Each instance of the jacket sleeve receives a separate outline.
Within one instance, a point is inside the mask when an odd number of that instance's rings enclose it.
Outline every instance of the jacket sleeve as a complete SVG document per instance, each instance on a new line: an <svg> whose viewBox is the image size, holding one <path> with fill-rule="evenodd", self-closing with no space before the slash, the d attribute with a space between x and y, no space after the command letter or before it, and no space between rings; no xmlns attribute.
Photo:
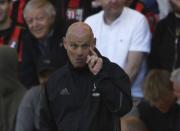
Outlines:
<svg viewBox="0 0 180 131"><path fill-rule="evenodd" d="M55 124L54 118L52 114L51 107L50 109L49 101L47 93L47 89L46 87L43 91L40 103L40 124L39 122L40 126L40 131L57 131L56 126L56 122Z"/></svg>
<svg viewBox="0 0 180 131"><path fill-rule="evenodd" d="M105 104L111 112L112 112L120 116L121 116L129 112L132 107L131 90L130 85L131 87L130 81L128 77L124 71L117 65L113 63L111 63L106 59L104 59L103 62L103 68L96 77L95 86L97 86L97 91L100 93Z"/></svg>
<svg viewBox="0 0 180 131"><path fill-rule="evenodd" d="M164 43L162 42L164 37L163 36L164 32L167 32L166 27L167 25L162 21L161 21L157 24L156 29L153 35L151 45L151 51L148 58L148 67L149 69L160 68L160 64L158 63L162 62L160 60L161 58L159 56L160 53L162 53L162 49L161 46L163 47L162 43L163 45Z"/></svg>
<svg viewBox="0 0 180 131"><path fill-rule="evenodd" d="M31 93L33 93L30 89L25 95L22 100L20 105L18 111L16 118L16 124L15 131L30 131L35 130L34 119L35 116L33 107L33 101L34 95ZM37 86L36 88L38 88Z"/></svg>
<svg viewBox="0 0 180 131"><path fill-rule="evenodd" d="M32 86L37 85L39 84L38 77L36 72L37 72L36 68L35 59L34 55L33 55L35 51L35 47L34 49L33 45L38 43L32 43L35 42L31 40L30 37L27 32L22 32L25 34L22 37L22 62L19 63L19 78L21 82L25 87L29 89Z"/></svg>

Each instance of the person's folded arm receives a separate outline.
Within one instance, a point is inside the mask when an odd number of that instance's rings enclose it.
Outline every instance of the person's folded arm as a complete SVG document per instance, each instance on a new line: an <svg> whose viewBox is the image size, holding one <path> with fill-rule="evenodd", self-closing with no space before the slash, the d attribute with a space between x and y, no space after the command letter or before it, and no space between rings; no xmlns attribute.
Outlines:
<svg viewBox="0 0 180 131"><path fill-rule="evenodd" d="M128 53L127 62L127 63L124 70L125 70L125 71L128 75L131 81L133 82L137 75L141 67L143 61L146 56L146 54L142 52L135 51L131 51Z"/></svg>

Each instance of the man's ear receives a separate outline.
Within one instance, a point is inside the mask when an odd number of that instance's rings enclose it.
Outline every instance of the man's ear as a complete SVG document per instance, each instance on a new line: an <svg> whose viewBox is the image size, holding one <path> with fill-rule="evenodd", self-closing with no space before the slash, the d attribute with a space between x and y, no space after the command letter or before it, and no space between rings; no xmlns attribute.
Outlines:
<svg viewBox="0 0 180 131"><path fill-rule="evenodd" d="M63 37L63 44L65 49L67 49L67 42L66 37Z"/></svg>

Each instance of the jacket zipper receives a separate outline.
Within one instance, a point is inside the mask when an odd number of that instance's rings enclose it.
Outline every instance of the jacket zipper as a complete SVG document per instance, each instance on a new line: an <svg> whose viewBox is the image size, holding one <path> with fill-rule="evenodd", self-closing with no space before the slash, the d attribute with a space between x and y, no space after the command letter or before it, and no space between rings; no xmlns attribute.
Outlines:
<svg viewBox="0 0 180 131"><path fill-rule="evenodd" d="M178 48L179 36L180 34L177 30L176 32L176 36L174 42L175 46L174 49L175 50L174 55L174 60L172 68L173 71L176 67L177 62L178 58Z"/></svg>

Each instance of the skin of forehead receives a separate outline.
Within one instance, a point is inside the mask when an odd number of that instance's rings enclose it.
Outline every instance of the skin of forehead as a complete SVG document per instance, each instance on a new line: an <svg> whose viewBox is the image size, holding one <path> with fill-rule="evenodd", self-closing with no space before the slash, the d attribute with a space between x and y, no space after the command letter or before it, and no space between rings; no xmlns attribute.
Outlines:
<svg viewBox="0 0 180 131"><path fill-rule="evenodd" d="M81 22L77 22L73 24L68 28L66 35L67 38L70 38L71 36L82 37L87 36L87 38L91 38L89 39L93 38L93 34L91 28L85 23Z"/></svg>

